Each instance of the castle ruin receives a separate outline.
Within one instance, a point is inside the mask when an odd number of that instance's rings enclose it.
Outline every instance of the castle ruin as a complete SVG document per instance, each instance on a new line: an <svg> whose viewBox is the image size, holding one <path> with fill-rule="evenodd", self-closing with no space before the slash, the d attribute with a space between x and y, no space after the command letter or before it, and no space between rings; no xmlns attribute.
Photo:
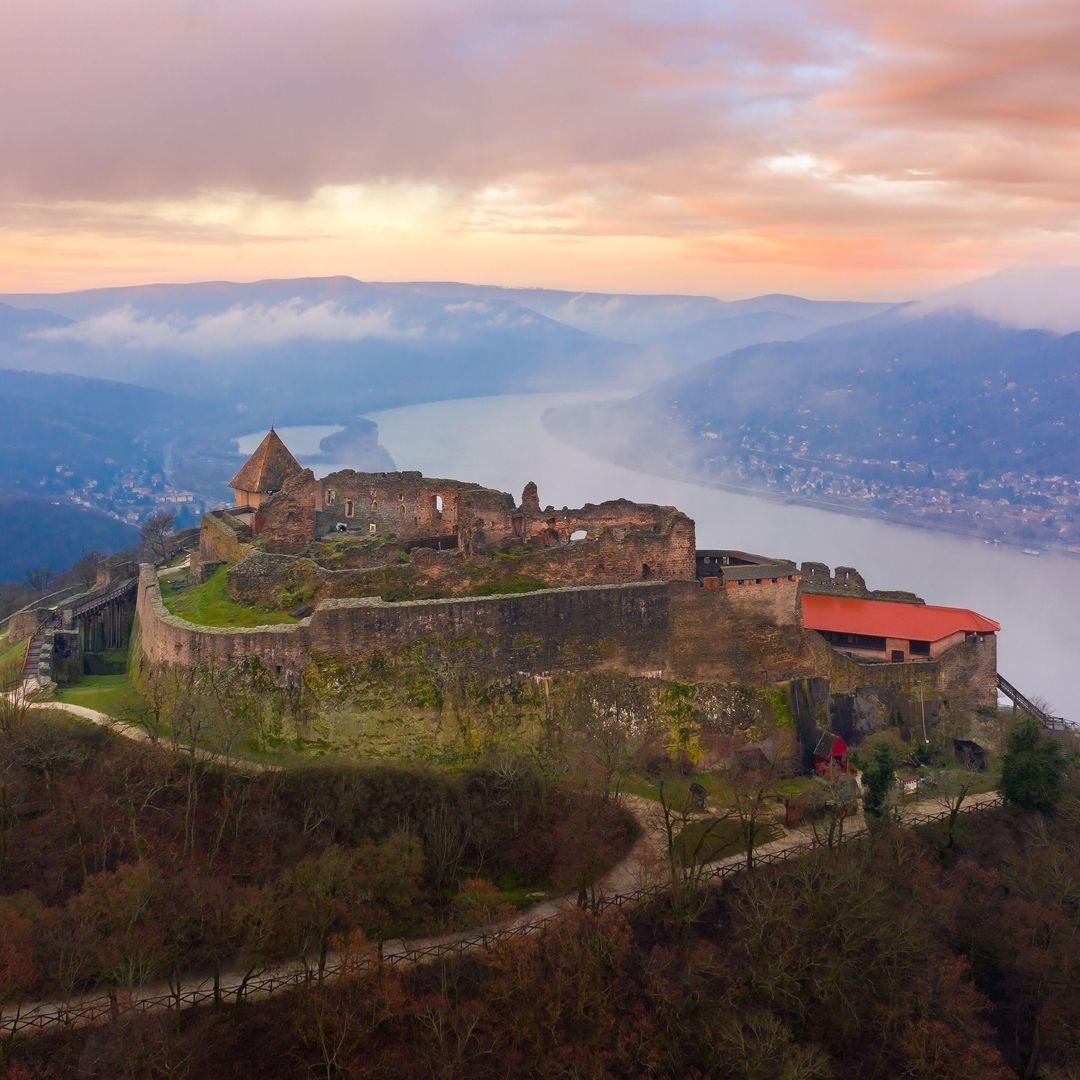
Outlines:
<svg viewBox="0 0 1080 1080"><path fill-rule="evenodd" d="M909 720L917 703L922 721L962 720L996 702L996 622L935 619L950 635L928 646L914 636L937 609L908 594L870 594L857 571L842 567L834 579L825 567L727 549L697 549L694 521L675 508L615 500L573 509L542 506L535 483L527 483L520 498L473 483L425 477L418 472L336 472L320 479L299 465L273 431L233 480L237 506L205 516L191 564L195 581L224 572L230 597L257 608L292 611L288 623L243 629L192 625L166 611L155 571L143 569L138 596L139 646L142 664L244 668L254 664L283 688L314 686L331 667L340 680L343 665L394 673L397 686L450 679L458 691L508 703L507 711L520 716L525 684L591 675L697 688L692 693L719 699L735 687L772 709L774 727L789 726L786 738L810 754L821 729L837 731L850 743L875 725ZM844 636L844 625L809 629L803 597L892 606L900 631ZM918 607L923 620L898 617ZM432 697L416 689L409 701Z"/></svg>

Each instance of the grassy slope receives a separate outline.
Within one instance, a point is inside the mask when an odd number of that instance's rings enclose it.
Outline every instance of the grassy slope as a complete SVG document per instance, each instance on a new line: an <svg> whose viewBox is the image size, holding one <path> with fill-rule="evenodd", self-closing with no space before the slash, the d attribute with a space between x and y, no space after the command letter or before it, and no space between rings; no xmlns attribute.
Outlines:
<svg viewBox="0 0 1080 1080"><path fill-rule="evenodd" d="M78 684L57 690L55 694L55 700L97 710L113 717L120 717L136 709L140 703L138 691L131 683L127 674L83 676Z"/></svg>
<svg viewBox="0 0 1080 1080"><path fill-rule="evenodd" d="M26 638L10 642L6 633L0 637L0 671L4 670L11 665L18 665L22 663L26 647Z"/></svg>
<svg viewBox="0 0 1080 1080"><path fill-rule="evenodd" d="M676 839L675 846L685 861L689 861L683 853L697 852L697 862L710 862L745 852L744 842L739 821L734 818L715 819L709 818L690 822ZM782 825L773 821L761 821L753 847L759 847L778 839L785 834ZM703 834L707 834L698 849Z"/></svg>
<svg viewBox="0 0 1080 1080"><path fill-rule="evenodd" d="M250 627L273 624L296 623L297 619L283 611L267 611L238 604L227 595L227 567L221 566L205 582L197 586L185 587L180 583L169 579L161 580L162 599L167 609L173 614L195 624L228 627Z"/></svg>

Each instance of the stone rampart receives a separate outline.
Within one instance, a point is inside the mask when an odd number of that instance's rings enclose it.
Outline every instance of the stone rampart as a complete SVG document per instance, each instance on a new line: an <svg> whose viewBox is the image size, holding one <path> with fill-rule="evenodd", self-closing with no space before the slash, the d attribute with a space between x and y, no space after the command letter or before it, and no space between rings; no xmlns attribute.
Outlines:
<svg viewBox="0 0 1080 1080"><path fill-rule="evenodd" d="M740 685L765 685L779 680L814 674L820 667L810 635L802 629L799 616L797 581L783 580L766 584L711 590L692 583L672 583L672 671L677 677L695 680L712 680Z"/></svg>
<svg viewBox="0 0 1080 1080"><path fill-rule="evenodd" d="M144 569L137 602L141 649L150 662L191 665L206 661L232 663L255 657L276 674L299 673L314 657L346 660L378 653L391 656L419 643L450 651L459 662L495 677L525 672L534 674L599 668L684 679L721 679L744 685L757 685L814 671L814 655L798 622L796 582L738 590L707 591L694 582L658 581L552 589L522 594L388 603L372 597L323 600L310 617L295 624L240 629L195 626L166 612L155 575Z"/></svg>
<svg viewBox="0 0 1080 1080"><path fill-rule="evenodd" d="M295 624L247 628L198 627L166 612L154 570L144 568L140 581L137 612L140 647L145 658L155 664L236 663L254 657L276 675L297 674L315 657L347 660L378 653L393 654L421 642L453 651L463 664L485 670L492 675L576 670L606 666L633 673L665 671L669 666L671 621L668 582L548 590L517 595L389 603L371 598L323 601L311 616Z"/></svg>
<svg viewBox="0 0 1080 1080"><path fill-rule="evenodd" d="M833 693L851 693L860 687L870 686L902 692L910 697L939 698L953 711L964 712L995 706L997 698L997 669L996 638L992 635L984 635L956 645L934 660L900 663L861 663L833 649L828 649L830 685Z"/></svg>
<svg viewBox="0 0 1080 1080"><path fill-rule="evenodd" d="M799 625L797 581L713 591L688 581L654 581L545 590L520 594L389 603L373 598L326 599L300 623L249 628L198 627L166 612L154 570L142 569L138 597L138 667L211 665L221 670L240 670L252 659L288 694L318 687L306 707L281 706L307 738L313 732L364 754L376 745L396 746L404 729L428 732L423 738L451 739L440 715L447 708L457 724L484 721L492 738L510 737L523 724L539 723L543 710L536 682L572 695L573 681L593 673L626 677L645 689L672 682L694 683L706 697L719 695L739 715L746 694L773 695L778 686L813 688L812 701L790 700L808 754L819 730L837 730L854 743L885 726L898 726L913 740L938 729L965 736L995 695L995 644L992 638L961 644L934 661L899 664L861 664L833 650L821 636Z"/></svg>
<svg viewBox="0 0 1080 1080"><path fill-rule="evenodd" d="M8 628L8 641L13 642L25 640L36 632L45 620L48 612L38 609L18 612L10 618Z"/></svg>
<svg viewBox="0 0 1080 1080"><path fill-rule="evenodd" d="M203 569L223 563L237 563L251 550L251 528L227 512L215 511L204 515L200 528L198 546L189 555L193 578L200 580L204 577Z"/></svg>

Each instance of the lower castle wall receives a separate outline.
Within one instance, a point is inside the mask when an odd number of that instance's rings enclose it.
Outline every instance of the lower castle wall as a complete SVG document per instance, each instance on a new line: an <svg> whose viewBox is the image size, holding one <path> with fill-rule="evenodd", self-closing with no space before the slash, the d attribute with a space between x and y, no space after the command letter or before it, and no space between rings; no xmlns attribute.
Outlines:
<svg viewBox="0 0 1080 1080"><path fill-rule="evenodd" d="M671 616L667 582L551 590L509 596L389 603L367 598L323 601L311 617L296 624L245 629L195 626L166 612L153 569L142 569L137 608L140 647L145 659L155 664L235 663L254 656L278 676L301 671L314 656L342 659L399 651L420 642L453 648L463 663L485 669L493 675L583 669L602 665L633 673L663 671L669 667Z"/></svg>
<svg viewBox="0 0 1080 1080"><path fill-rule="evenodd" d="M995 706L997 698L997 661L996 638L991 634L959 643L936 659L921 662L861 664L828 647L827 652L832 693L852 693L860 687L872 686L919 695L941 698L952 711L968 711Z"/></svg>
<svg viewBox="0 0 1080 1080"><path fill-rule="evenodd" d="M797 615L798 582L779 582L767 588L707 590L692 581L647 582L547 590L515 595L392 603L367 598L323 601L311 617L296 624L245 629L195 626L169 614L163 606L155 572L147 566L141 573L137 605L138 639L143 662L152 665L235 665L252 657L283 684L291 683L315 660L348 661L363 657L412 655L422 663L471 671L489 686L515 676L602 670L633 676L745 687L768 687L782 681L806 679L821 683L834 703L850 699L854 710L872 711L882 723L902 708L934 720L940 715L959 719L996 700L996 643L993 638L962 643L935 661L901 664L859 664L832 649L819 635L802 629ZM819 727L830 722L823 714Z"/></svg>
<svg viewBox="0 0 1080 1080"><path fill-rule="evenodd" d="M545 590L526 594L393 603L367 598L323 601L309 618L296 624L249 628L198 627L166 612L153 570L142 570L137 609L142 653L153 663L192 665L206 661L231 663L255 656L276 674L299 673L314 655L342 660L375 653L393 654L420 642L452 648L460 661L496 676L522 672L539 673L604 667L629 673L688 679L724 679L744 685L759 685L813 671L814 654L797 622L797 583L783 583L767 589L708 591L693 582L645 582Z"/></svg>

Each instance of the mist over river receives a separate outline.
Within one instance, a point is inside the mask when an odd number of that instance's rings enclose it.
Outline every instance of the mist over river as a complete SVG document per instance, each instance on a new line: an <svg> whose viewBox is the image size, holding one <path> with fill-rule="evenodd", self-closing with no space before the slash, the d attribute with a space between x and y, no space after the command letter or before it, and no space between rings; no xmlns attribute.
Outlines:
<svg viewBox="0 0 1080 1080"><path fill-rule="evenodd" d="M913 590L931 603L969 607L1001 622L998 670L1028 696L1042 696L1066 719L1080 720L1080 558L1046 552L1037 557L978 540L773 501L644 474L594 459L545 431L540 418L548 407L607 395L558 393L465 399L410 406L369 414L380 428L380 440L400 469L417 469L428 475L475 481L519 495L527 480L538 483L541 505L574 506L618 497L677 506L696 520L698 547L735 548L793 559L854 566L862 572L869 587ZM350 464L312 456L305 446L292 446L288 427L278 430L302 462L324 473Z"/></svg>

